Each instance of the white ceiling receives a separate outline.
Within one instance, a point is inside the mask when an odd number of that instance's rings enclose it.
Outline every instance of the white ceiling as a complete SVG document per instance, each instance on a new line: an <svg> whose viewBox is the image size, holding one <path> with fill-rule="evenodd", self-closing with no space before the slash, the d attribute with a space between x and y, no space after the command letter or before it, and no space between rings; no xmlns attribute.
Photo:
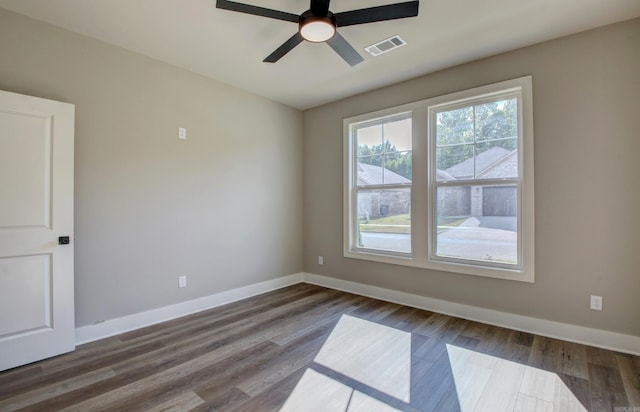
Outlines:
<svg viewBox="0 0 640 412"><path fill-rule="evenodd" d="M214 0L0 0L1 7L89 36L192 71L299 109L305 109L455 65L588 29L640 16L640 0L420 0L419 17L338 28L340 32L366 60L351 68L328 45L304 42L275 64L263 63L264 58L296 32L297 24L218 9ZM235 0L245 3L299 14L309 8L308 0ZM364 51L364 47L399 33L409 44L374 58ZM404 0L332 0L330 9L333 13L399 2Z"/></svg>

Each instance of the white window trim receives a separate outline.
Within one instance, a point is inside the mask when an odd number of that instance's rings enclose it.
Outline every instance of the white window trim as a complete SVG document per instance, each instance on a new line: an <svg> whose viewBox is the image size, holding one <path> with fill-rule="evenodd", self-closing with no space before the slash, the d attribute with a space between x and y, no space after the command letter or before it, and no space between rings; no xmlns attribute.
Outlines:
<svg viewBox="0 0 640 412"><path fill-rule="evenodd" d="M534 223L534 169L532 76L514 79L475 88L344 119L343 123L344 143L344 174L343 247L344 257L472 275L528 282L534 282L534 248L535 244ZM520 237L519 250L522 264L517 270L510 267L492 267L488 265L445 261L441 258L435 259L430 256L435 234L429 231L434 222L434 214L432 209L433 187L430 180L434 173L434 152L430 146L429 129L431 125L431 111L439 106L475 101L479 98L501 95L507 92L518 93L520 106L518 123L522 150L518 151L518 164L521 181L518 201L519 223L518 232ZM412 138L413 168L411 211L412 254L405 254L363 249L352 246L357 244L357 218L354 214L354 197L356 180L354 164L355 145L351 125L398 114L403 112L412 112Z"/></svg>
<svg viewBox="0 0 640 412"><path fill-rule="evenodd" d="M349 257L388 263L406 262L401 264L406 264L412 260L412 254L408 253L388 251L382 251L353 247L357 242L357 211L354 205L357 181L355 162L355 140L352 135L353 126L357 124L372 122L386 118L400 116L408 114L414 119L413 103L396 107L345 119L343 123L344 143L343 158L345 166L344 173L345 184L343 185L344 191L343 228L344 256ZM407 185L382 185L383 188L407 187ZM412 121L412 136L415 135L415 122ZM412 191L412 209L413 207L413 183L410 187ZM414 147L412 141L412 152ZM412 232L414 226L412 221Z"/></svg>

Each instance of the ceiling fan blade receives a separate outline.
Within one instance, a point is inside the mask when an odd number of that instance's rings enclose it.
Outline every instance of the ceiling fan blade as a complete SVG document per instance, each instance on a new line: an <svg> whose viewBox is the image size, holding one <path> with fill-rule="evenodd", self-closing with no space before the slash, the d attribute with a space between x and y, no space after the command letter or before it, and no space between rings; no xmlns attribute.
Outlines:
<svg viewBox="0 0 640 412"><path fill-rule="evenodd" d="M327 41L330 47L346 61L350 66L354 66L364 60L352 46L337 32L336 32L332 38Z"/></svg>
<svg viewBox="0 0 640 412"><path fill-rule="evenodd" d="M310 9L314 14L319 15L327 15L327 14L329 10L329 0L311 0L310 3Z"/></svg>
<svg viewBox="0 0 640 412"><path fill-rule="evenodd" d="M303 41L303 38L298 31L293 36L286 41L271 54L263 60L263 62L274 63L276 62L295 47Z"/></svg>
<svg viewBox="0 0 640 412"><path fill-rule="evenodd" d="M271 9L225 0L217 0L216 4L216 8L260 16L281 20L297 23L299 19L299 16L294 14Z"/></svg>
<svg viewBox="0 0 640 412"><path fill-rule="evenodd" d="M337 13L335 14L336 24L339 27L367 23L418 16L419 0L406 2L349 11Z"/></svg>

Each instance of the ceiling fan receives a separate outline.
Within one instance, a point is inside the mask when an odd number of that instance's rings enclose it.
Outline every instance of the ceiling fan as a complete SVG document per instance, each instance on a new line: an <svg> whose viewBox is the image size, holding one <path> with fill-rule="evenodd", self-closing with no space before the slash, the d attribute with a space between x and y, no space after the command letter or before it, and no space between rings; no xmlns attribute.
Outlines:
<svg viewBox="0 0 640 412"><path fill-rule="evenodd" d="M298 23L298 31L262 61L275 63L304 40L312 42L325 42L352 67L364 60L352 46L337 32L336 28L346 26L418 16L419 0L335 13L329 11L329 0L310 0L310 8L299 16L291 13L225 0L217 0L216 4L217 8Z"/></svg>

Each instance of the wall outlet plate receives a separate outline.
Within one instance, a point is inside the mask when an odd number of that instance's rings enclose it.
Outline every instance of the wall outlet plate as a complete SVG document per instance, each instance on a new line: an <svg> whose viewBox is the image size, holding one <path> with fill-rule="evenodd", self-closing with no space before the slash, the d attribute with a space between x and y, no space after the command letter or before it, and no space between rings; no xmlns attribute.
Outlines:
<svg viewBox="0 0 640 412"><path fill-rule="evenodd" d="M603 304L603 300L602 296L592 295L591 294L590 301L590 308L593 310L597 310L601 311L602 309Z"/></svg>

